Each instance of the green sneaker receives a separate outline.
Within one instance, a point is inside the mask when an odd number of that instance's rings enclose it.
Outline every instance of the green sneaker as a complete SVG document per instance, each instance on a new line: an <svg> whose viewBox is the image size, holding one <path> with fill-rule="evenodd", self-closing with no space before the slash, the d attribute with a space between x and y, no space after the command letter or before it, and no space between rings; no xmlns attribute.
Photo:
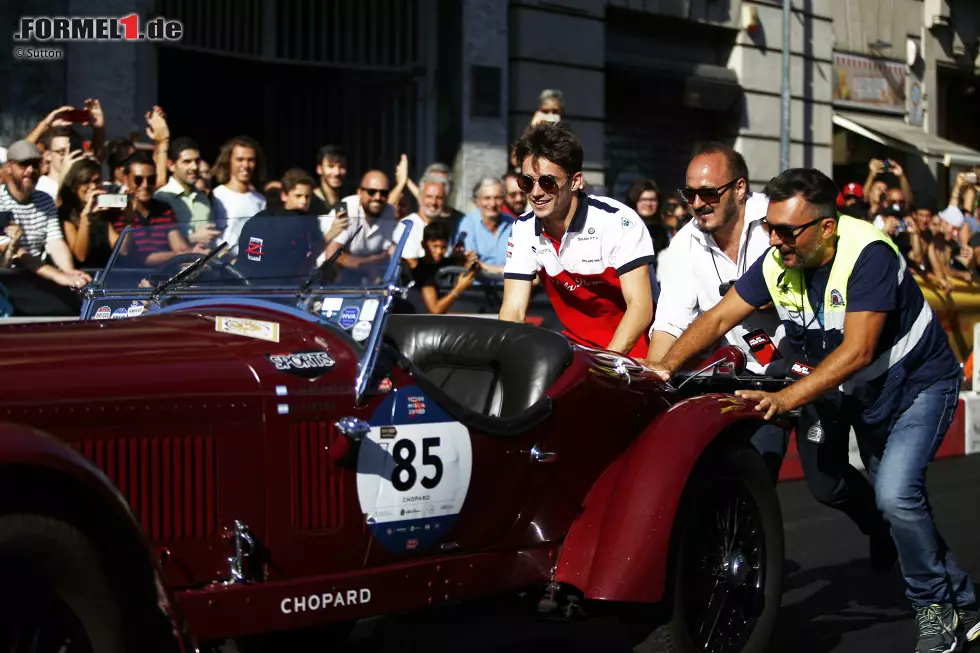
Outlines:
<svg viewBox="0 0 980 653"><path fill-rule="evenodd" d="M934 604L916 609L916 623L919 635L915 649L916 653L952 653L957 650L959 642L956 633L958 622L958 616L952 605L945 605Z"/></svg>

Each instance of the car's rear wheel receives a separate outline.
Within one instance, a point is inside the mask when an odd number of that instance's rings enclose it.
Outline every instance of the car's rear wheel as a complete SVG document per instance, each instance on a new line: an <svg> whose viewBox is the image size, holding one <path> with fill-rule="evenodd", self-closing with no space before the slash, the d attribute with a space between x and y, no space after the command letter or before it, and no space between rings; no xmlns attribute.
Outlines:
<svg viewBox="0 0 980 653"><path fill-rule="evenodd" d="M0 651L52 653L121 653L125 650L121 612L118 601L106 578L98 552L81 531L65 523L45 516L17 514L0 517Z"/></svg>
<svg viewBox="0 0 980 653"><path fill-rule="evenodd" d="M775 622L781 598L783 552L783 530L780 508L771 477L761 457L750 447L711 450L692 474L677 514L670 565L669 596L661 621L634 649L638 653L761 653L766 650Z"/></svg>

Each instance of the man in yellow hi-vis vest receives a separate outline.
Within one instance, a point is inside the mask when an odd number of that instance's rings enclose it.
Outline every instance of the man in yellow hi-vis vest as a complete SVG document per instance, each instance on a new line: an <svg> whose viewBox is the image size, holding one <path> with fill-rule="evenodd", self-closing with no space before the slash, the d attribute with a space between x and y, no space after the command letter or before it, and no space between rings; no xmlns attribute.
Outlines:
<svg viewBox="0 0 980 653"><path fill-rule="evenodd" d="M958 399L960 371L944 333L892 241L870 223L836 214L837 187L818 170L792 169L771 180L763 192L770 199L765 222L772 247L744 273L717 306L700 316L660 360L647 362L666 380L694 354L706 349L756 309L772 303L786 329L786 336L796 354L792 367L796 381L779 392L740 391L767 419L803 406L804 412L797 426L797 442L808 484L817 500L843 511L881 548L880 538L889 530L897 548L909 599L916 609L919 634L916 653L948 653L956 648L958 638L976 639L980 634L975 590L970 578L956 563L933 522L925 490L925 474L951 423ZM853 426L873 488L848 462L849 431Z"/></svg>

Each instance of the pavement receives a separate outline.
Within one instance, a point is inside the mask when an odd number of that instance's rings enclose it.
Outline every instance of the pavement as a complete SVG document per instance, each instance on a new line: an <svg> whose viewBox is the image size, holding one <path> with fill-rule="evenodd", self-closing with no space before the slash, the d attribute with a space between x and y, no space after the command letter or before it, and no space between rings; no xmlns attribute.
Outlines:
<svg viewBox="0 0 980 653"><path fill-rule="evenodd" d="M779 494L785 522L786 556L784 596L770 653L819 653L912 652L915 634L912 613L904 597L903 581L897 568L885 577L872 575L867 563L867 541L845 517L814 502L802 480L780 483ZM506 603L489 601L420 613L384 617L359 623L345 644L338 647L303 646L303 650L319 649L340 653L400 653L419 652L488 653L492 651L529 652L533 651L626 653L630 651L624 631L615 620L599 619L578 623L541 622L519 602ZM960 563L975 579L980 580L980 455L939 460L932 466L927 482L937 524ZM980 653L980 642L972 648Z"/></svg>

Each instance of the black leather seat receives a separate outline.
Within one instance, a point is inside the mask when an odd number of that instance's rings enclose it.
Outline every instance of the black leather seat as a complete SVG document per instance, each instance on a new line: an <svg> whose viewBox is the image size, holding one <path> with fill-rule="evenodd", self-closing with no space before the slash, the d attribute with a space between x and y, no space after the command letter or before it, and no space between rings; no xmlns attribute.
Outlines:
<svg viewBox="0 0 980 653"><path fill-rule="evenodd" d="M390 315L385 336L404 360L410 361L410 368L421 388L430 394L448 412L459 420L487 433L502 435L516 434L538 423L550 414L550 400L545 394L571 363L573 351L568 340L559 333L530 325L501 322L495 319L450 316Z"/></svg>

